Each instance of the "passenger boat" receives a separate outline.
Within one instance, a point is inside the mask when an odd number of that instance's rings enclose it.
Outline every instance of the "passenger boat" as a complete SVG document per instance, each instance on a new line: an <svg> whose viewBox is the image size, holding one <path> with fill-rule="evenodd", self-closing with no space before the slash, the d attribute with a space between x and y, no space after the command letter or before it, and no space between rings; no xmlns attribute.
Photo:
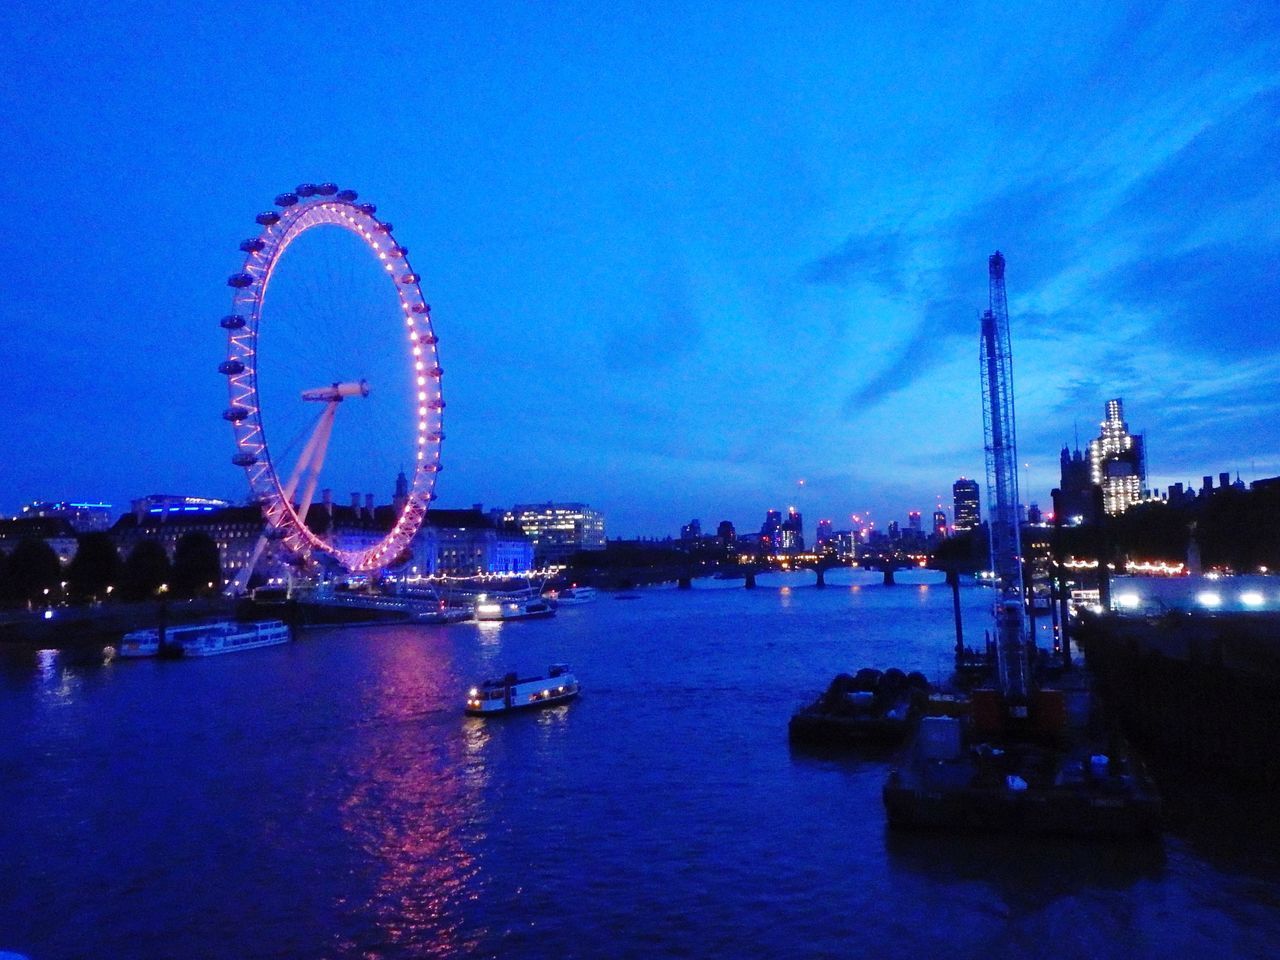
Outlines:
<svg viewBox="0 0 1280 960"><path fill-rule="evenodd" d="M535 594L531 595L486 597L477 601L474 608L476 621L499 621L530 618L549 617L554 615L555 609L551 602Z"/></svg>
<svg viewBox="0 0 1280 960"><path fill-rule="evenodd" d="M124 635L116 650L116 656L124 658L154 657L163 654L181 656L207 656L284 643L289 639L289 627L282 621L274 620L251 623L241 623L230 621L172 626L165 629L163 645L160 630L156 628L133 631Z"/></svg>
<svg viewBox="0 0 1280 960"><path fill-rule="evenodd" d="M219 629L188 637L182 641L183 656L209 656L268 646L283 644L291 638L288 625L279 620L251 623L225 622L217 625Z"/></svg>
<svg viewBox="0 0 1280 960"><path fill-rule="evenodd" d="M547 676L520 678L513 671L500 678L486 680L469 690L465 710L468 715L482 716L522 709L541 708L567 702L578 695L580 688L575 676L564 663L550 666Z"/></svg>

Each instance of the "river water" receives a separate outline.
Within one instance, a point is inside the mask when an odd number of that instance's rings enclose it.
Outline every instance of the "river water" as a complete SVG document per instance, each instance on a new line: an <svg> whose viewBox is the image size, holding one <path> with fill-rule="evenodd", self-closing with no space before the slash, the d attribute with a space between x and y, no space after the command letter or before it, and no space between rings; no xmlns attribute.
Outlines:
<svg viewBox="0 0 1280 960"><path fill-rule="evenodd" d="M867 665L944 672L953 640L950 595L943 585L838 585L823 589L645 590L633 601L602 597L545 621L313 630L291 645L195 661L81 662L67 653L0 650L0 947L43 960L66 958L753 957L1271 957L1280 949L1280 851L1264 804L1198 789L1176 795L1163 840L1119 845L887 832L879 794L891 759L812 756L788 748L786 719L838 672ZM480 720L461 715L462 695L473 680L515 669L528 674L560 661L572 663L585 690L579 702L538 713ZM963 593L970 642L981 640L990 593Z"/></svg>

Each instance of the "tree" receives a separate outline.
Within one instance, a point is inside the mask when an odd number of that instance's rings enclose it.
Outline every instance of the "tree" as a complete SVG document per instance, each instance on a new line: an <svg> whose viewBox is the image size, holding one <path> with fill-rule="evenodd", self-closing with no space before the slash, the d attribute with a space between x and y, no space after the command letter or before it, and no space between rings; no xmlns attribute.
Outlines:
<svg viewBox="0 0 1280 960"><path fill-rule="evenodd" d="M108 533L94 532L79 536L76 552L67 570L67 579L71 596L80 600L107 596L108 588L119 586L123 569L123 565L114 543Z"/></svg>
<svg viewBox="0 0 1280 960"><path fill-rule="evenodd" d="M62 566L56 553L44 540L34 537L26 537L17 544L8 559L6 583L12 600L21 603L31 603L45 601L52 593L55 597L59 591L62 578Z"/></svg>
<svg viewBox="0 0 1280 960"><path fill-rule="evenodd" d="M171 585L173 592L180 597L192 597L221 588L223 579L220 557L217 545L205 532L193 531L182 536L178 541L175 549Z"/></svg>
<svg viewBox="0 0 1280 960"><path fill-rule="evenodd" d="M163 547L158 541L147 539L139 542L130 552L125 562L121 582L121 592L124 599L131 601L143 600L154 596L162 585L167 584L171 573L170 563Z"/></svg>

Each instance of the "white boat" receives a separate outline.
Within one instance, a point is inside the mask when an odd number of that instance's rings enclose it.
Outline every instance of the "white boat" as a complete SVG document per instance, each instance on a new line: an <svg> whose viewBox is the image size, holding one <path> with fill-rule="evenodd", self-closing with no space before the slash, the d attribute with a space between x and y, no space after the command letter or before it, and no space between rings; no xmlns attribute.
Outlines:
<svg viewBox="0 0 1280 960"><path fill-rule="evenodd" d="M224 622L216 625L219 629L183 638L182 645L183 656L209 656L286 643L290 638L289 626L282 621L275 620L252 623Z"/></svg>
<svg viewBox="0 0 1280 960"><path fill-rule="evenodd" d="M284 643L289 640L289 628L281 620L241 623L230 621L172 626L165 629L164 652L184 656L207 656ZM152 657L161 655L160 631L157 627L126 633L116 648L115 656L125 658Z"/></svg>
<svg viewBox="0 0 1280 960"><path fill-rule="evenodd" d="M476 621L498 621L527 618L549 617L554 615L555 609L551 602L535 594L531 596L502 596L484 597L476 602L474 609Z"/></svg>
<svg viewBox="0 0 1280 960"><path fill-rule="evenodd" d="M577 586L563 588L552 595L558 605L573 605L596 601L596 591L593 587Z"/></svg>
<svg viewBox="0 0 1280 960"><path fill-rule="evenodd" d="M487 680L469 690L465 710L468 715L481 716L523 709L546 707L569 701L578 695L580 688L575 676L565 664L550 666L547 676L520 678L513 672L502 677Z"/></svg>

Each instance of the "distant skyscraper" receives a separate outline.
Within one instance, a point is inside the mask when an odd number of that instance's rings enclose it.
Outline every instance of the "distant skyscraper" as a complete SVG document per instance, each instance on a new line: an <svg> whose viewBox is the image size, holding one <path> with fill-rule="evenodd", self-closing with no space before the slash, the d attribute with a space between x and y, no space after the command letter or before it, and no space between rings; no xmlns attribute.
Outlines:
<svg viewBox="0 0 1280 960"><path fill-rule="evenodd" d="M914 533L918 533L922 532L922 517L920 511L910 511L908 517L908 529Z"/></svg>
<svg viewBox="0 0 1280 960"><path fill-rule="evenodd" d="M819 547L823 547L830 543L833 536L831 520L824 519L817 522L815 533L815 544Z"/></svg>
<svg viewBox="0 0 1280 960"><path fill-rule="evenodd" d="M793 507L789 509L787 518L781 523L780 530L781 539L780 548L786 552L798 552L803 550L805 545L804 540L802 515Z"/></svg>
<svg viewBox="0 0 1280 960"><path fill-rule="evenodd" d="M735 528L733 523L727 520L723 520L718 524L717 531L717 536L726 546L733 546L736 542L737 536Z"/></svg>
<svg viewBox="0 0 1280 960"><path fill-rule="evenodd" d="M953 485L953 505L954 527L957 532L964 532L975 529L980 525L980 508L979 487L977 481L961 477Z"/></svg>
<svg viewBox="0 0 1280 960"><path fill-rule="evenodd" d="M781 512L776 510L768 510L765 521L761 528L760 534L762 542L766 540L773 549L781 548L781 531L782 519Z"/></svg>
<svg viewBox="0 0 1280 960"><path fill-rule="evenodd" d="M700 520L696 518L681 527L681 541L696 541L701 539L702 534Z"/></svg>
<svg viewBox="0 0 1280 960"><path fill-rule="evenodd" d="M938 508L933 515L933 534L939 538L944 538L947 536L948 526L945 512Z"/></svg>
<svg viewBox="0 0 1280 960"><path fill-rule="evenodd" d="M1106 416L1102 423L1100 436L1090 441L1089 452L1091 482L1102 488L1103 508L1108 515L1120 514L1141 498L1145 485L1146 476L1143 438L1129 433L1127 424L1124 420L1122 400L1117 398L1106 402Z"/></svg>

